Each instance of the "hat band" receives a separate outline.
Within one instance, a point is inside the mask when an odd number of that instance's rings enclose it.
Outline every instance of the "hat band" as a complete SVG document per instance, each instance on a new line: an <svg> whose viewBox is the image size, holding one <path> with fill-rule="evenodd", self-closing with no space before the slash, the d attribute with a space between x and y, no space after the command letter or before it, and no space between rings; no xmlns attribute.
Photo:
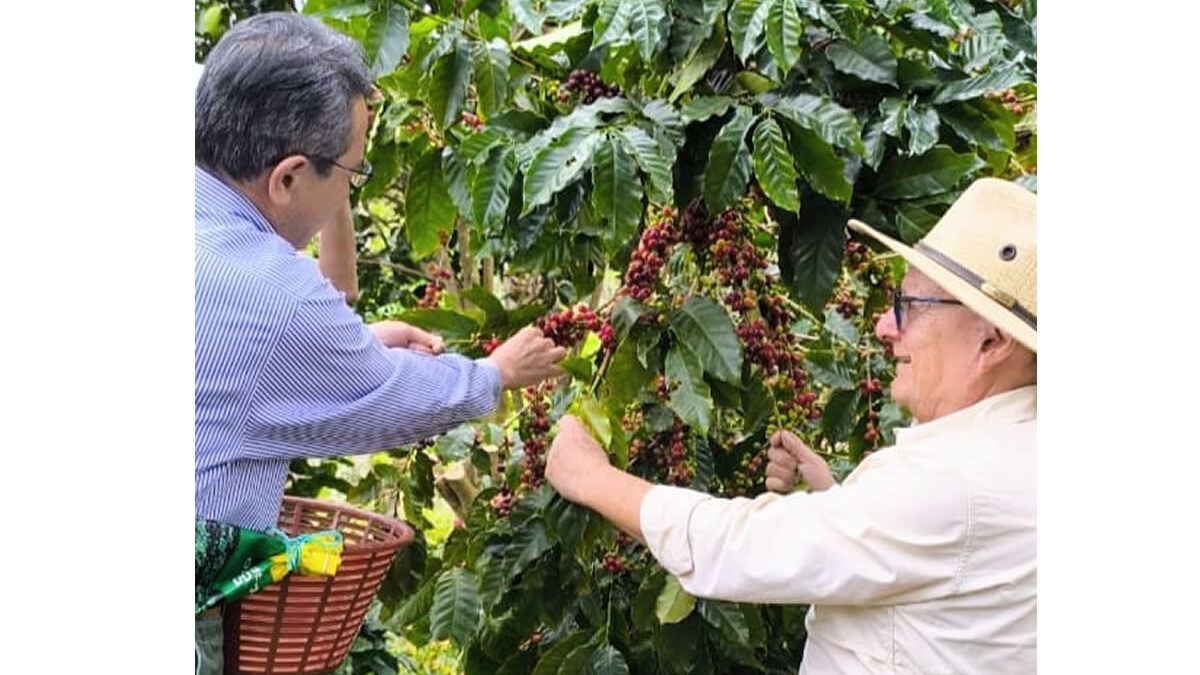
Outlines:
<svg viewBox="0 0 1200 675"><path fill-rule="evenodd" d="M917 242L914 246L915 250L927 256L958 277L1006 308L1014 315L1036 331L1036 315L1023 306L1011 295L999 289L952 259L922 242Z"/></svg>

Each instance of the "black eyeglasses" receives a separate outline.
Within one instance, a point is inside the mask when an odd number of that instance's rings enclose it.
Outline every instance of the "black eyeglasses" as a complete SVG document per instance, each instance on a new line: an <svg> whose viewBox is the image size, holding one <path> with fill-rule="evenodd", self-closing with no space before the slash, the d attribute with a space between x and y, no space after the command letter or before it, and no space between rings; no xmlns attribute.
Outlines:
<svg viewBox="0 0 1200 675"><path fill-rule="evenodd" d="M910 296L895 293L893 296L893 309L897 332L901 330L903 313L915 303L955 305L963 305L961 301L955 299L930 297ZM908 304L908 308L903 307Z"/></svg>
<svg viewBox="0 0 1200 675"><path fill-rule="evenodd" d="M330 158L311 156L312 159L327 162L351 174L350 183L354 188L361 188L370 178L372 174L373 168L369 162L364 158L358 168L347 167Z"/></svg>

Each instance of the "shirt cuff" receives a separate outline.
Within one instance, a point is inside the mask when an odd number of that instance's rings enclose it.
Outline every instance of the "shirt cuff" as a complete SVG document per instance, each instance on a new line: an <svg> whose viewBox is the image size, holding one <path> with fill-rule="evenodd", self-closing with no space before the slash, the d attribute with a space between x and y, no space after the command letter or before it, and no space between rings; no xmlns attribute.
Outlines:
<svg viewBox="0 0 1200 675"><path fill-rule="evenodd" d="M679 487L658 485L653 487L645 496L640 507L639 518L643 536L651 552L666 570L676 576L689 574L693 569L693 564L689 534L691 514L699 504L713 498L707 494Z"/></svg>
<svg viewBox="0 0 1200 675"><path fill-rule="evenodd" d="M498 405L503 393L503 384L501 375L497 366L487 358L479 358L474 361L478 365L490 384L491 390Z"/></svg>

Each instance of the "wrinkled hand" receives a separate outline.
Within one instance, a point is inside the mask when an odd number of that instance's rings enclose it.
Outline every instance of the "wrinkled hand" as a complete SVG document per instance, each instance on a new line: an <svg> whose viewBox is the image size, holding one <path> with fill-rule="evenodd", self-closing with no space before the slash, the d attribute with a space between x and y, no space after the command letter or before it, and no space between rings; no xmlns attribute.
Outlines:
<svg viewBox="0 0 1200 675"><path fill-rule="evenodd" d="M552 487L567 500L578 503L583 503L585 489L589 480L597 476L610 466L606 453L595 439L578 419L568 414L562 416L559 421L559 429L547 456L545 474Z"/></svg>
<svg viewBox="0 0 1200 675"><path fill-rule="evenodd" d="M566 349L557 346L536 327L527 326L516 333L494 350L487 358L499 369L504 388L514 389L536 384L548 378L564 374L562 370L555 365L566 355Z"/></svg>
<svg viewBox="0 0 1200 675"><path fill-rule="evenodd" d="M771 436L768 451L768 464L766 470L766 486L768 490L782 494L790 493L794 488L799 477L803 477L813 492L826 490L834 484L832 475L825 461L811 450L794 434L780 430Z"/></svg>
<svg viewBox="0 0 1200 675"><path fill-rule="evenodd" d="M390 348L406 348L432 354L441 354L444 350L444 342L441 337L400 321L381 321L368 326L375 336L386 346Z"/></svg>

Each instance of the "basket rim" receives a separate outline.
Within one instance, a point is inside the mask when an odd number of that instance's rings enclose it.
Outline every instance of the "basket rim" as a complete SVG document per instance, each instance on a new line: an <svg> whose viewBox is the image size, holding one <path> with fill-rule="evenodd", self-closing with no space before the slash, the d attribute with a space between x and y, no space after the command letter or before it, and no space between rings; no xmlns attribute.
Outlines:
<svg viewBox="0 0 1200 675"><path fill-rule="evenodd" d="M393 538L388 541L378 542L362 541L344 546L346 551L371 551L392 550L409 544L415 537L414 528L404 521L388 517L378 513L354 507L345 503L288 495L284 494L280 508L280 518L282 518L284 510L288 505L318 509L363 519L370 523L380 525L392 531Z"/></svg>

